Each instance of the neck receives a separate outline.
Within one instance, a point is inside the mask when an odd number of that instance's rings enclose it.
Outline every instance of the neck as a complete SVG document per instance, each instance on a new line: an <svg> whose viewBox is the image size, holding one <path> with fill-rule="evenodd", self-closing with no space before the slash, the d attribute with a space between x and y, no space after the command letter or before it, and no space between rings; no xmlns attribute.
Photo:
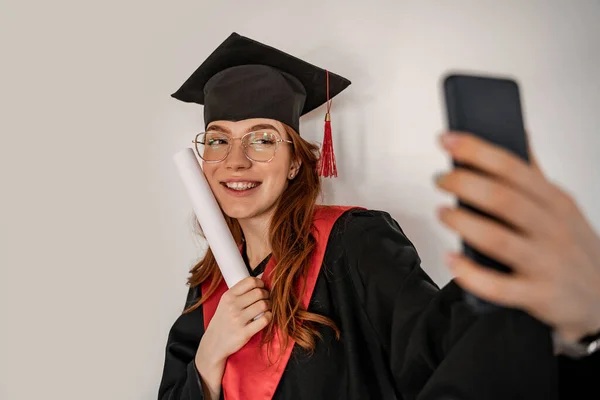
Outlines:
<svg viewBox="0 0 600 400"><path fill-rule="evenodd" d="M243 232L246 243L246 254L251 268L254 269L266 256L272 252L271 244L268 236L271 217L272 216L266 213L256 217L245 219L239 219L238 221Z"/></svg>

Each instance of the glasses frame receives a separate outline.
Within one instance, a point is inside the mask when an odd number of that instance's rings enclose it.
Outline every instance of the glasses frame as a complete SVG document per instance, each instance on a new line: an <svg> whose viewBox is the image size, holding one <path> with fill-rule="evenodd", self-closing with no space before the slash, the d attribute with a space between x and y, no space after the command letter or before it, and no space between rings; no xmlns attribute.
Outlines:
<svg viewBox="0 0 600 400"><path fill-rule="evenodd" d="M198 140L199 136L208 133L217 133L227 137L231 140L240 140L242 144L242 149L244 154L247 159L253 162L257 162L266 163L271 162L275 157L280 143L285 143L292 144L294 143L290 140L281 139L278 132L275 132L274 134L276 138L275 143L275 147L273 155L270 159L266 160L255 160L248 155L246 151L246 146L243 145L243 139L248 136L252 134L256 134L264 131L258 130L260 131L252 131L247 133L240 137L236 138L231 137L223 132L215 131L201 132L197 134L192 142L198 155L204 162L209 163L216 163L224 161L229 155L233 146L233 143L230 144L226 153L222 159L218 160L207 160L200 154L199 145L205 145Z"/></svg>

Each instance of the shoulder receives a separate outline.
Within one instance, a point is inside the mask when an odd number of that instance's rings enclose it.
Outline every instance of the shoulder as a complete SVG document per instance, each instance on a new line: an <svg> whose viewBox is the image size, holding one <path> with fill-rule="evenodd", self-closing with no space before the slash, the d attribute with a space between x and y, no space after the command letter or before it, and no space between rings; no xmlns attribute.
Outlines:
<svg viewBox="0 0 600 400"><path fill-rule="evenodd" d="M184 307L184 311L195 304L201 296L201 285L196 285L198 286L189 286L189 287Z"/></svg>
<svg viewBox="0 0 600 400"><path fill-rule="evenodd" d="M388 211L360 208L348 208L337 220L334 225L329 239L336 238L342 239L346 242L355 243L359 247L376 248L388 244L394 244L394 247L405 247L416 253L416 248L405 233L396 219Z"/></svg>
<svg viewBox="0 0 600 400"><path fill-rule="evenodd" d="M397 297L407 298L416 297L423 299L423 304L427 303L439 288L421 266L421 260L416 248L404 232L400 225L389 212L369 209L349 209L339 217L329 238L330 248L344 266L344 271L348 271L359 297L365 301L369 296L380 299L382 303L378 303L382 308L384 303L390 306Z"/></svg>
<svg viewBox="0 0 600 400"><path fill-rule="evenodd" d="M400 228L398 223L396 221L388 212L380 210L369 209L358 207L354 207L346 210L339 218L339 222L343 222L344 229L351 231L377 228L384 226L392 226Z"/></svg>
<svg viewBox="0 0 600 400"><path fill-rule="evenodd" d="M390 213L385 211L361 208L348 208L338 217L328 237L326 262L341 262L345 270L357 273L363 282L377 276L377 279L401 281L408 274L420 269L421 260L416 248Z"/></svg>

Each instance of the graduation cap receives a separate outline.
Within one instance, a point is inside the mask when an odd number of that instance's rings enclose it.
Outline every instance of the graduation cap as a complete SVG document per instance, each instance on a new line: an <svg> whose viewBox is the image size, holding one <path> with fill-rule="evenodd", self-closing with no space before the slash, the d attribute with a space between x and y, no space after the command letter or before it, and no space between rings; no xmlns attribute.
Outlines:
<svg viewBox="0 0 600 400"><path fill-rule="evenodd" d="M327 103L327 110L325 118L325 133L319 166L319 171L322 176L337 176L331 133L330 112L332 99L351 84L349 80L274 48L233 32L225 41L221 43L172 96L179 100L204 105L204 114L205 126L217 120L237 121L252 118L269 118L285 123L299 133L299 117Z"/></svg>

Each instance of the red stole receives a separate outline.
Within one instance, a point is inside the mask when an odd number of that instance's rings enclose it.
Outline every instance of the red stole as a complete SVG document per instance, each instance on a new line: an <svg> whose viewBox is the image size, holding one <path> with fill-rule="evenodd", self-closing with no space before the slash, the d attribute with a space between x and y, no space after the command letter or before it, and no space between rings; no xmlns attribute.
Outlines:
<svg viewBox="0 0 600 400"><path fill-rule="evenodd" d="M272 399L291 354L295 341L290 338L287 347L280 358L281 334L277 331L271 344L271 361L278 361L273 364L268 360L266 347L260 347L261 336L260 332L251 338L247 344L228 358L222 382L222 390L226 400L261 400ZM315 211L312 234L316 237L316 247L313 252L305 290L302 296L302 302L304 309L308 307L323 260L330 233L335 222L344 212L355 207L325 206L318 206ZM228 288L224 281L203 305L204 327L206 329L217 308L220 298ZM270 279L271 273L275 265L275 261L272 256L266 267L262 278L267 288L271 288ZM204 282L201 289L205 293L208 289L210 282Z"/></svg>

